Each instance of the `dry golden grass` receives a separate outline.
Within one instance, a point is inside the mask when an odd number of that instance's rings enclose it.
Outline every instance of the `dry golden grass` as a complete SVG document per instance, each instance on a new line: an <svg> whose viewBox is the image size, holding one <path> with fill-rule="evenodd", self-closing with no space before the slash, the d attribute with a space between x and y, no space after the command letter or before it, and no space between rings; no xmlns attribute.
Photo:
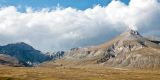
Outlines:
<svg viewBox="0 0 160 80"><path fill-rule="evenodd" d="M106 68L76 68L62 67L54 68L36 67L32 67L28 68L24 67L0 67L0 80L160 80L160 70L129 70Z"/></svg>

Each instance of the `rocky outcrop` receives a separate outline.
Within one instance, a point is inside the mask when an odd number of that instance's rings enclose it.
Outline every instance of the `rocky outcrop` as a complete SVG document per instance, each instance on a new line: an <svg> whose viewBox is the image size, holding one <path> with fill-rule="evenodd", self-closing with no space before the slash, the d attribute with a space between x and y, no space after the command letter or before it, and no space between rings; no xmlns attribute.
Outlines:
<svg viewBox="0 0 160 80"><path fill-rule="evenodd" d="M59 51L57 52L50 55L50 56L52 59L53 60L61 59L64 55L65 52L63 51Z"/></svg>

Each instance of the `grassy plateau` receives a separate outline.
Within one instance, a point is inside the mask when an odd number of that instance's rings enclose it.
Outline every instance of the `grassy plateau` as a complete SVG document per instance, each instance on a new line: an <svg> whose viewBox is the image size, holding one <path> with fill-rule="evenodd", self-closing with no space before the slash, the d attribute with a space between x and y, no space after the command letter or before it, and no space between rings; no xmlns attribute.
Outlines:
<svg viewBox="0 0 160 80"><path fill-rule="evenodd" d="M115 68L117 69L109 68L82 68L74 67L76 68L70 67L58 67L54 68L38 67L5 67L1 66L0 69L0 80L160 80L160 70L145 70L121 69Z"/></svg>

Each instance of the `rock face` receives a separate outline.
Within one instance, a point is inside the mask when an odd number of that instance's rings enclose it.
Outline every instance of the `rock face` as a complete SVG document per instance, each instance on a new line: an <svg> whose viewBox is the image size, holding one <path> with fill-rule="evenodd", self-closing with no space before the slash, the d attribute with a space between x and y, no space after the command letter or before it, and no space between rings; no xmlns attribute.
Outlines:
<svg viewBox="0 0 160 80"><path fill-rule="evenodd" d="M100 45L90 47L86 48L75 48L70 50L65 53L63 58L59 60L56 61L59 62L66 64L67 66L68 64L73 65L78 65L97 64L101 64L105 66L119 67L138 68L160 68L160 47L159 42L147 39L142 36L136 31L132 30L129 30L123 33L119 36L108 42L104 43Z"/></svg>
<svg viewBox="0 0 160 80"><path fill-rule="evenodd" d="M4 54L9 55L9 56L14 57L21 63L26 66L33 66L35 64L41 63L43 62L51 59L50 57L46 55L41 53L40 51L36 50L31 46L25 43L21 42L19 43L13 44L9 44L4 46L0 46L0 54Z"/></svg>
<svg viewBox="0 0 160 80"><path fill-rule="evenodd" d="M49 56L51 56L49 57L53 60L61 59L64 55L65 51L60 51L56 52L50 52L44 53Z"/></svg>

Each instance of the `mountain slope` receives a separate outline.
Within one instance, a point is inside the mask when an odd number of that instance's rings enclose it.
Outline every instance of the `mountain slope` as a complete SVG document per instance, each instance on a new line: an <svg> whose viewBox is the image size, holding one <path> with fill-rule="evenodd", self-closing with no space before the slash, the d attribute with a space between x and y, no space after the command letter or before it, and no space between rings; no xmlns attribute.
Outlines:
<svg viewBox="0 0 160 80"><path fill-rule="evenodd" d="M70 50L65 53L63 58L56 61L58 63L65 65L85 65L94 64L98 64L106 66L119 67L138 68L160 68L160 45L152 40L152 41L142 36L136 31L132 30L129 30L123 33L119 36L108 42L104 43L100 45L84 48L75 48Z"/></svg>
<svg viewBox="0 0 160 80"><path fill-rule="evenodd" d="M0 54L0 65L11 66L24 66L22 65L21 65L17 59L8 55L4 54Z"/></svg>
<svg viewBox="0 0 160 80"><path fill-rule="evenodd" d="M32 66L32 65L40 63L51 59L50 57L46 55L41 53L40 51L36 50L31 46L25 43L21 42L19 43L13 44L9 44L4 46L0 46L0 54L4 54L9 55L18 59L23 65L28 66Z"/></svg>

